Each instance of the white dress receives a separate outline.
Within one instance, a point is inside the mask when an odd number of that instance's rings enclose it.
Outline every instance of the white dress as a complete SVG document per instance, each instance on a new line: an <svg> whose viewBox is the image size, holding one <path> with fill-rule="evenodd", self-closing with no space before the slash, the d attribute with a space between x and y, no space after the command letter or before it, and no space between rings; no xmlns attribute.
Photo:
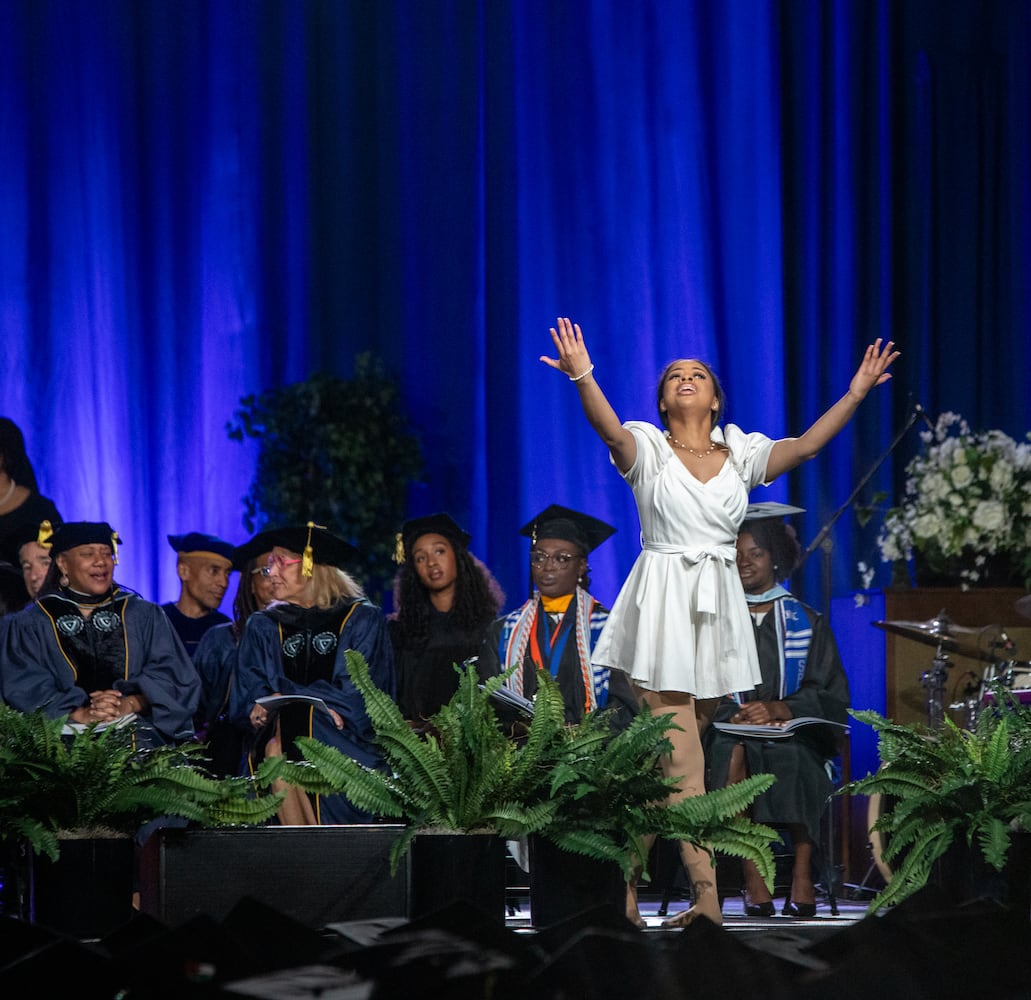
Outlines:
<svg viewBox="0 0 1031 1000"><path fill-rule="evenodd" d="M623 477L633 489L641 524L642 550L619 593L591 658L594 664L626 672L639 686L652 691L678 691L706 699L753 688L761 679L752 625L736 565L736 539L748 505L749 491L764 481L773 439L759 433L746 434L733 424L713 430L712 439L725 442L731 451L718 475L702 484L674 454L661 429L645 422L631 421L624 425L637 439L636 461Z"/></svg>

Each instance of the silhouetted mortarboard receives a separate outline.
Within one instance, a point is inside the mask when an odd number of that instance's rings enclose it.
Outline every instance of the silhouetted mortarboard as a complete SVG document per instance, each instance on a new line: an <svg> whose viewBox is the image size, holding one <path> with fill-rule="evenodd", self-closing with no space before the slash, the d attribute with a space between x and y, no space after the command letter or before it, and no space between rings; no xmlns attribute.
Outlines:
<svg viewBox="0 0 1031 1000"><path fill-rule="evenodd" d="M170 546L181 556L197 556L214 555L232 562L235 548L232 544L214 535L198 532L191 532L184 534L171 534L167 536Z"/></svg>
<svg viewBox="0 0 1031 1000"><path fill-rule="evenodd" d="M519 534L530 538L533 543L540 538L553 538L565 540L580 547L588 554L617 531L614 527L592 516L558 505L552 504L520 529Z"/></svg>
<svg viewBox="0 0 1031 1000"><path fill-rule="evenodd" d="M472 536L458 525L449 514L441 512L409 520L404 523L399 534L399 545L395 553L395 561L402 562L408 558L415 544L422 535L432 533L439 534L447 539L455 546L462 549L467 549Z"/></svg>

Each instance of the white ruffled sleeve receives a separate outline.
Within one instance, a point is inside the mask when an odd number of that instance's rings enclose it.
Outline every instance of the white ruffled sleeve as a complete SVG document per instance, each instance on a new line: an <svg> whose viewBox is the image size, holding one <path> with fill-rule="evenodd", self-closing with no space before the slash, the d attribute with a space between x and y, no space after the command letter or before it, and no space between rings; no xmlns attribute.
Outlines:
<svg viewBox="0 0 1031 1000"><path fill-rule="evenodd" d="M768 484L766 473L770 452L774 443L773 439L759 432L744 433L737 425L727 424L723 433L724 439L731 453L731 460L749 491L760 484Z"/></svg>
<svg viewBox="0 0 1031 1000"><path fill-rule="evenodd" d="M634 437L636 444L636 456L633 464L622 476L632 487L643 481L647 481L657 475L661 468L671 458L671 453L662 430L652 424L642 421L627 421L623 425ZM610 453L610 461L614 463Z"/></svg>

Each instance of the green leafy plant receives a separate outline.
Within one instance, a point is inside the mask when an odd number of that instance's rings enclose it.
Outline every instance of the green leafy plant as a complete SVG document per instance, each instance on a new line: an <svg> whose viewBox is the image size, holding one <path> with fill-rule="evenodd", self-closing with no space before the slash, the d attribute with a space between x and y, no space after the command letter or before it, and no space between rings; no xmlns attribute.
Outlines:
<svg viewBox="0 0 1031 1000"><path fill-rule="evenodd" d="M391 566L394 535L406 512L408 485L418 480L423 468L420 440L407 426L398 385L370 353L357 355L353 377L346 379L318 373L303 381L244 397L226 429L231 440L257 439L259 447L255 476L244 499L244 523L249 531L315 521L356 544L362 556L361 576L371 597L381 600L393 577L383 569Z"/></svg>
<svg viewBox="0 0 1031 1000"><path fill-rule="evenodd" d="M870 902L870 911L900 902L929 882L935 863L956 843L964 843L980 852L986 862L1000 872L1004 867L1014 831L1031 831L1031 709L1016 702L1006 688L995 686L995 704L980 711L975 730L962 730L946 717L941 731L898 724L870 710L850 712L856 720L871 725L878 733L879 754L883 763L877 772L847 784L837 794L885 795L894 804L877 819L872 829L889 835L883 858L895 869L886 887Z"/></svg>
<svg viewBox="0 0 1031 1000"><path fill-rule="evenodd" d="M563 849L607 861L616 861L629 876L635 863L646 861L644 838L652 834L665 839L687 841L703 849L754 861L765 882L772 883L774 868L771 844L780 838L773 829L753 822L743 814L755 798L775 782L773 774L753 775L739 783L672 802L668 799L678 783L661 772L660 757L672 749L668 736L672 717L640 712L629 727L613 732L603 712L589 714L580 725L568 728L556 749L555 761L544 781L546 793L554 808L538 832Z"/></svg>
<svg viewBox="0 0 1031 1000"><path fill-rule="evenodd" d="M313 768L319 778L374 815L404 820L408 826L394 846L391 861L395 866L421 828L440 828L453 831L490 831L511 839L538 833L564 849L620 864L628 874L642 853L641 838L648 834L687 840L706 848L753 859L766 879L772 879L774 831L739 815L774 779L769 775L757 775L738 785L669 805L667 801L673 782L662 775L658 760L671 749L667 735L672 717L641 713L625 730L613 730L608 712L591 713L579 725L565 725L563 699L556 682L546 674L540 676L534 715L523 738L514 741L504 734L490 697L504 684L505 675L490 678L481 686L473 665L456 666L461 678L456 694L433 718L426 736L413 732L391 698L372 683L365 660L356 652L347 652L349 673L362 698L389 767L381 772L364 767L338 751L310 739L297 740L306 760L283 773L286 779L305 785Z"/></svg>
<svg viewBox="0 0 1031 1000"><path fill-rule="evenodd" d="M204 770L200 745L136 749L131 725L99 729L92 727L63 736L65 718L49 719L40 711L26 714L0 704L0 839L22 839L36 852L57 860L60 836L71 832L85 837L107 832L130 834L152 819L164 816L181 817L206 827L261 824L274 815L283 796L265 793L269 782L244 778L213 779Z"/></svg>

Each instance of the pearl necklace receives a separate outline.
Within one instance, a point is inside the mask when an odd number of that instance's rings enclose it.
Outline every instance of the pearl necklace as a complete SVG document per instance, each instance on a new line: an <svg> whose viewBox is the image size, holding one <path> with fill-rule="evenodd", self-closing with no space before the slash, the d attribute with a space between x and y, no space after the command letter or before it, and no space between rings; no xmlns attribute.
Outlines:
<svg viewBox="0 0 1031 1000"><path fill-rule="evenodd" d="M0 501L0 507L4 506L11 498L15 490L17 485L13 478L10 478L10 487L6 493Z"/></svg>
<svg viewBox="0 0 1031 1000"><path fill-rule="evenodd" d="M664 435L672 444L698 457L705 457L714 452L717 447L716 443L712 442L707 450L703 452L699 452L692 448L680 442L667 430Z"/></svg>

